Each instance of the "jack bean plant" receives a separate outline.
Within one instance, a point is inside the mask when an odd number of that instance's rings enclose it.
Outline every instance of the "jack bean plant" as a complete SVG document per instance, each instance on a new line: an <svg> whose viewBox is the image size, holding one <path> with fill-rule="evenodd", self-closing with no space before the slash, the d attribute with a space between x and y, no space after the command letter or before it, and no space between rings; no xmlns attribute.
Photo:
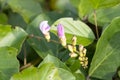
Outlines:
<svg viewBox="0 0 120 80"><path fill-rule="evenodd" d="M0 0L0 80L120 80L120 0Z"/></svg>

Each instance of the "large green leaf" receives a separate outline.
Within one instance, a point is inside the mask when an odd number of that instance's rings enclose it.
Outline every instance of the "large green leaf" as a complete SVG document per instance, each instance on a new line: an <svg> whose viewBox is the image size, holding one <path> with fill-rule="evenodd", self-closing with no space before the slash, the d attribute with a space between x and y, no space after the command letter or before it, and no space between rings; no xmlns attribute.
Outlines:
<svg viewBox="0 0 120 80"><path fill-rule="evenodd" d="M76 80L86 80L85 77L85 75L79 70L77 70L74 74L76 78Z"/></svg>
<svg viewBox="0 0 120 80"><path fill-rule="evenodd" d="M39 28L39 26L40 22L45 20L49 20L47 16L43 14L42 14L38 16L37 17L37 18L30 23L27 29L27 31L30 35L34 35L34 36L28 39L28 42L32 47L38 54L40 56L43 58L46 57L47 53L48 54L54 55L57 54L57 50L58 44L55 43L50 41L51 42L47 42L44 38L43 40L44 37ZM50 32L51 38L52 40L56 40L56 37L51 33Z"/></svg>
<svg viewBox="0 0 120 80"><path fill-rule="evenodd" d="M39 68L31 67L24 70L20 73L14 75L10 80L75 80L75 77L72 75L73 74L65 70L60 68L56 68L52 63L46 63L44 64Z"/></svg>
<svg viewBox="0 0 120 80"><path fill-rule="evenodd" d="M101 37L98 42L97 45L96 51L92 60L92 61L89 72L89 76L103 79L108 80L112 80L112 77L115 73L117 69L120 65L120 59L119 61L120 55L120 36L119 38L120 34L120 18L117 18L113 20L110 25L106 28L101 36Z"/></svg>
<svg viewBox="0 0 120 80"><path fill-rule="evenodd" d="M55 32L57 30L56 25L60 24L59 23L63 25L65 30L65 32L67 39L68 43L71 43L71 38L72 40L73 35L76 35L78 39L77 44L83 44L85 46L91 44L95 38L95 37L92 31L87 25L82 22L78 20L74 20L71 18L62 18L58 20L52 25L52 31Z"/></svg>
<svg viewBox="0 0 120 80"><path fill-rule="evenodd" d="M18 62L16 57L17 55L17 50L15 48L9 47L0 47L0 80L9 80L11 76L19 71L19 62Z"/></svg>
<svg viewBox="0 0 120 80"><path fill-rule="evenodd" d="M80 2L80 0L70 0L71 4L77 8L78 8L78 6Z"/></svg>
<svg viewBox="0 0 120 80"><path fill-rule="evenodd" d="M42 12L41 7L39 4L40 3L38 3L34 0L22 0L24 1L18 0L7 0L7 2L14 12L16 12L23 16L24 20L27 22L31 21L29 20L33 18L34 18L34 17Z"/></svg>
<svg viewBox="0 0 120 80"><path fill-rule="evenodd" d="M95 9L107 7L111 7L116 5L120 3L120 0L90 0L92 5L93 5L94 10Z"/></svg>
<svg viewBox="0 0 120 80"><path fill-rule="evenodd" d="M9 25L0 25L0 47L7 46L15 47L16 48L20 51L20 50L22 46L22 44L27 36L27 33L22 29L18 27L13 28Z"/></svg>
<svg viewBox="0 0 120 80"><path fill-rule="evenodd" d="M118 71L119 79L120 77L120 71Z"/></svg>
<svg viewBox="0 0 120 80"><path fill-rule="evenodd" d="M0 13L0 24L7 24L7 20L8 20L7 16L3 13Z"/></svg>
<svg viewBox="0 0 120 80"><path fill-rule="evenodd" d="M53 56L49 55L47 55L42 62L43 63L39 63L41 64L37 67L39 67L43 64L48 63L53 63L56 67L61 68L63 68L67 70L70 70L66 65L57 58Z"/></svg>
<svg viewBox="0 0 120 80"><path fill-rule="evenodd" d="M72 72L77 72L75 71L79 70L80 66L81 68L80 64L80 61L73 58L69 58L65 63L67 64L65 65L68 65Z"/></svg>
<svg viewBox="0 0 120 80"><path fill-rule="evenodd" d="M114 6L120 3L120 0L80 0L80 3L79 3L79 9L78 10L79 10L79 15L81 18L83 18L91 13L90 12L93 12L94 9L98 10L98 8L108 8L108 7L111 7ZM105 14L107 14L107 10ZM94 19L94 18L92 17ZM98 14L99 14L99 13ZM103 13L104 14L104 13ZM103 20L104 20L104 19Z"/></svg>
<svg viewBox="0 0 120 80"><path fill-rule="evenodd" d="M91 12L93 11L93 8L91 3L90 0L80 0L79 6L78 7L79 15L82 19L83 18Z"/></svg>
<svg viewBox="0 0 120 80"><path fill-rule="evenodd" d="M111 22L113 18L114 19L116 17L120 16L120 12L119 8L120 10L120 5L119 5L109 8L96 10L97 18L97 22L99 26L105 26ZM94 18L93 13L91 14L90 15L88 19L93 25L94 23Z"/></svg>
<svg viewBox="0 0 120 80"><path fill-rule="evenodd" d="M12 25L13 26L19 26L23 28L24 29L26 29L27 25L22 16L16 13L11 13L13 12L9 13L8 24Z"/></svg>

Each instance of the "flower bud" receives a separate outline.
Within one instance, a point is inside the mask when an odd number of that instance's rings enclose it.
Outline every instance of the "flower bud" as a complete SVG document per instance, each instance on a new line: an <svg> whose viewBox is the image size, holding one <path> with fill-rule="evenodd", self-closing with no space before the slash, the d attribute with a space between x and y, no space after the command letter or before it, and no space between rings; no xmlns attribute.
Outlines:
<svg viewBox="0 0 120 80"><path fill-rule="evenodd" d="M73 46L73 51L76 52L76 46Z"/></svg>
<svg viewBox="0 0 120 80"><path fill-rule="evenodd" d="M84 64L84 62L80 62L80 64Z"/></svg>
<svg viewBox="0 0 120 80"><path fill-rule="evenodd" d="M80 57L84 57L84 56L83 52L81 52L79 53Z"/></svg>
<svg viewBox="0 0 120 80"><path fill-rule="evenodd" d="M88 61L88 57L85 57L85 60Z"/></svg>
<svg viewBox="0 0 120 80"><path fill-rule="evenodd" d="M77 37L75 36L73 36L72 41L72 45L75 46L77 42Z"/></svg>
<svg viewBox="0 0 120 80"><path fill-rule="evenodd" d="M66 47L66 39L64 31L64 28L62 24L58 24L57 28L58 34L58 36L62 45L62 46Z"/></svg>
<svg viewBox="0 0 120 80"><path fill-rule="evenodd" d="M69 54L71 58L74 58L78 56L76 53L71 53Z"/></svg>
<svg viewBox="0 0 120 80"><path fill-rule="evenodd" d="M50 36L49 32L44 35L48 43L49 41L50 43Z"/></svg>
<svg viewBox="0 0 120 80"><path fill-rule="evenodd" d="M83 45L79 45L79 51L82 52L84 47Z"/></svg>
<svg viewBox="0 0 120 80"><path fill-rule="evenodd" d="M83 48L83 53L86 54L87 50L86 48Z"/></svg>
<svg viewBox="0 0 120 80"><path fill-rule="evenodd" d="M66 47L66 37L62 37L61 39L60 37L60 42L62 46Z"/></svg>
<svg viewBox="0 0 120 80"><path fill-rule="evenodd" d="M83 61L83 58L81 57L77 58L81 61Z"/></svg>
<svg viewBox="0 0 120 80"><path fill-rule="evenodd" d="M68 50L73 53L74 51L73 50L73 46L72 45L68 45Z"/></svg>

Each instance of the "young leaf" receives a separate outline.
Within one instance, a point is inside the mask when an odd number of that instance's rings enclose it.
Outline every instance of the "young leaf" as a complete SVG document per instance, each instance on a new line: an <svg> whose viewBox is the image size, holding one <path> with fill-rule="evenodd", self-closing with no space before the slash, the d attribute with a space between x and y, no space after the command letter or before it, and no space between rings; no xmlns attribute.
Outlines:
<svg viewBox="0 0 120 80"><path fill-rule="evenodd" d="M119 38L120 34L120 17L119 17L115 19L114 19L108 27L106 28L101 36L101 37L98 42L97 45L96 51L94 57L93 57L89 72L89 76L98 78L108 80L112 80L112 77L115 73L117 69L120 65L120 59L119 61L120 55L120 44L119 46L120 42L120 36Z"/></svg>

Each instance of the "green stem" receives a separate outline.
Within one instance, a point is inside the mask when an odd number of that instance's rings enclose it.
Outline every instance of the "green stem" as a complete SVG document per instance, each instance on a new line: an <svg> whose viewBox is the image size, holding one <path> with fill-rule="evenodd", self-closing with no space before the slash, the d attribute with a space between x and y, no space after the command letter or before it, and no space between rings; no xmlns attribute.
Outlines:
<svg viewBox="0 0 120 80"><path fill-rule="evenodd" d="M28 36L31 38L35 38L39 40L44 39L42 40L46 40L44 37L36 36L32 34ZM61 43L55 40L50 40L50 42L53 42L59 44Z"/></svg>
<svg viewBox="0 0 120 80"><path fill-rule="evenodd" d="M30 62L20 68L20 71L22 71L22 70L31 66L35 66L36 64L40 63L41 59L37 58L37 59Z"/></svg>
<svg viewBox="0 0 120 80"><path fill-rule="evenodd" d="M99 38L99 33L98 29L97 20L96 10L94 10L94 20L95 24L96 36L98 40Z"/></svg>
<svg viewBox="0 0 120 80"><path fill-rule="evenodd" d="M24 65L28 64L27 63L26 52L26 48L24 43Z"/></svg>

